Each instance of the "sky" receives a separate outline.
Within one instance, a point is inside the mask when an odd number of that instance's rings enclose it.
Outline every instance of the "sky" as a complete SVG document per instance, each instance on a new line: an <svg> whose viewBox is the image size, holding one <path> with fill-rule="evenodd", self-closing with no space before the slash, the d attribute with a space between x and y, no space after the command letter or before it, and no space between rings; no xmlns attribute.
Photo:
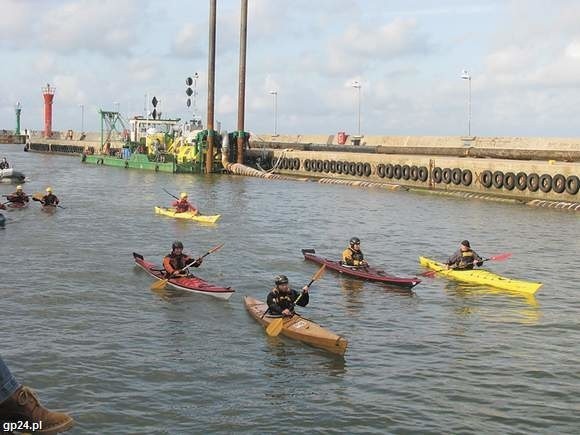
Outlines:
<svg viewBox="0 0 580 435"><path fill-rule="evenodd" d="M360 102L360 130L363 135L465 136L469 130L473 136L518 136L579 137L578 109L580 101L580 0L248 0L245 131L259 134L315 134L358 133ZM42 87L48 83L55 88L53 130L81 130L84 113L84 130L99 131L100 125L98 110L120 110L125 118L145 114L146 102L156 96L163 116L191 119L194 107L186 108L185 79L198 73L196 111L206 123L207 103L209 0L0 0L3 21L0 27L0 129L15 128L14 104L22 104L22 128L43 129ZM227 131L237 130L241 0L217 0L215 119ZM464 69L472 80L462 79Z"/></svg>

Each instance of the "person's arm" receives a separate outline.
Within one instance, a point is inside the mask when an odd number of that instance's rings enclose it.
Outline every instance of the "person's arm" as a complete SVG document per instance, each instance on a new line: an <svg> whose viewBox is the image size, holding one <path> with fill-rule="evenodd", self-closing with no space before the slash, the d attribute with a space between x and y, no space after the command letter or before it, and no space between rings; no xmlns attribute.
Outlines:
<svg viewBox="0 0 580 435"><path fill-rule="evenodd" d="M479 267L481 267L483 265L483 261L482 257L478 255L475 251L472 251L472 252L474 256L474 264L475 264Z"/></svg>
<svg viewBox="0 0 580 435"><path fill-rule="evenodd" d="M188 265L190 266L188 267L198 267L202 264L203 260L202 258L195 259L188 256L186 256L185 260L185 264Z"/></svg>
<svg viewBox="0 0 580 435"><path fill-rule="evenodd" d="M277 315L282 313L282 309L275 301L275 296L273 292L270 292L267 297L267 303L269 310L270 314L272 314Z"/></svg>
<svg viewBox="0 0 580 435"><path fill-rule="evenodd" d="M170 262L170 258L169 257L165 257L163 261L163 266L167 273L171 275L171 274L175 273L176 270L173 267Z"/></svg>
<svg viewBox="0 0 580 435"><path fill-rule="evenodd" d="M344 250L342 256L342 260L345 265L349 265L351 266L355 265L353 263L352 254L351 250L347 248L347 249Z"/></svg>
<svg viewBox="0 0 580 435"><path fill-rule="evenodd" d="M305 307L309 302L309 296L308 287L306 286L302 288L302 292L300 293L294 290L292 291L293 295L293 298L292 298L296 305L303 307Z"/></svg>
<svg viewBox="0 0 580 435"><path fill-rule="evenodd" d="M460 251L459 251L450 256L446 264L449 266L455 265L459 263L461 259L461 255Z"/></svg>
<svg viewBox="0 0 580 435"><path fill-rule="evenodd" d="M193 213L197 213L198 211L189 201L188 203L189 211Z"/></svg>

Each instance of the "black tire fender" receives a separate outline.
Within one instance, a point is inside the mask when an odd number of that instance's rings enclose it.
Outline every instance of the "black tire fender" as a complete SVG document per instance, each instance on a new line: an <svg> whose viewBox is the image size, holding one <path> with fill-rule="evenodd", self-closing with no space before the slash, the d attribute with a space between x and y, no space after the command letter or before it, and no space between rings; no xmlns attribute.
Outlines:
<svg viewBox="0 0 580 435"><path fill-rule="evenodd" d="M410 179L413 181L417 181L419 177L418 176L418 167L414 165L410 167Z"/></svg>
<svg viewBox="0 0 580 435"><path fill-rule="evenodd" d="M516 175L512 172L508 172L506 173L505 173L503 182L504 188L505 188L510 191L511 191L515 188L516 180Z"/></svg>
<svg viewBox="0 0 580 435"><path fill-rule="evenodd" d="M385 165L381 163L377 165L377 174L380 178L384 178L385 176Z"/></svg>
<svg viewBox="0 0 580 435"><path fill-rule="evenodd" d="M527 174L524 172L518 172L516 175L516 188L521 191L524 191L527 187Z"/></svg>
<svg viewBox="0 0 580 435"><path fill-rule="evenodd" d="M492 180L493 176L492 172L488 170L486 170L481 173L480 178L480 183L486 188L490 188L492 184Z"/></svg>
<svg viewBox="0 0 580 435"><path fill-rule="evenodd" d="M566 189L566 177L561 174L557 174L553 176L552 181L552 189L554 192L559 194L564 192Z"/></svg>
<svg viewBox="0 0 580 435"><path fill-rule="evenodd" d="M434 182L437 183L441 183L442 179L442 172L443 172L442 168L438 167L435 167L432 172L432 177Z"/></svg>
<svg viewBox="0 0 580 435"><path fill-rule="evenodd" d="M330 171L330 161L328 160L324 160L323 163L323 170L326 174L327 173Z"/></svg>
<svg viewBox="0 0 580 435"><path fill-rule="evenodd" d="M349 174L354 176L355 174L356 176L356 167L358 165L354 162L350 162L349 165Z"/></svg>
<svg viewBox="0 0 580 435"><path fill-rule="evenodd" d="M551 191L552 187L552 176L549 174L544 174L540 176L539 183L539 187L542 192L547 193Z"/></svg>
<svg viewBox="0 0 580 435"><path fill-rule="evenodd" d="M464 169L461 173L461 184L465 186L470 186L472 182L473 178L473 175L470 169Z"/></svg>
<svg viewBox="0 0 580 435"><path fill-rule="evenodd" d="M396 180L400 179L402 175L402 170L401 165L397 164L393 166L393 175Z"/></svg>
<svg viewBox="0 0 580 435"><path fill-rule="evenodd" d="M452 170L449 168L444 168L442 172L442 181L446 184L450 184L452 180Z"/></svg>
<svg viewBox="0 0 580 435"><path fill-rule="evenodd" d="M410 178L410 166L406 164L401 166L401 177L405 180L409 180Z"/></svg>
<svg viewBox="0 0 580 435"><path fill-rule="evenodd" d="M535 173L532 173L527 176L527 184L528 188L531 192L535 192L538 190L539 186L539 175Z"/></svg>
<svg viewBox="0 0 580 435"><path fill-rule="evenodd" d="M363 165L363 174L365 177L369 177L371 175L372 171L372 169L370 163L366 162Z"/></svg>
<svg viewBox="0 0 580 435"><path fill-rule="evenodd" d="M501 171L495 171L493 174L492 178L492 182L493 186L499 189L503 188L504 178L504 173Z"/></svg>
<svg viewBox="0 0 580 435"><path fill-rule="evenodd" d="M423 166L421 166L418 171L418 179L422 182L426 182L428 179L428 171L427 167Z"/></svg>
<svg viewBox="0 0 580 435"><path fill-rule="evenodd" d="M392 179L394 175L394 166L391 164L389 163L385 165L385 176L390 179Z"/></svg>
<svg viewBox="0 0 580 435"><path fill-rule="evenodd" d="M572 175L567 177L566 182L565 189L566 187L566 192L571 195L575 195L579 192L580 188L580 181L579 177L575 175Z"/></svg>
<svg viewBox="0 0 580 435"><path fill-rule="evenodd" d="M462 170L459 168L455 168L452 170L451 177L453 184L457 185L461 184L462 180Z"/></svg>

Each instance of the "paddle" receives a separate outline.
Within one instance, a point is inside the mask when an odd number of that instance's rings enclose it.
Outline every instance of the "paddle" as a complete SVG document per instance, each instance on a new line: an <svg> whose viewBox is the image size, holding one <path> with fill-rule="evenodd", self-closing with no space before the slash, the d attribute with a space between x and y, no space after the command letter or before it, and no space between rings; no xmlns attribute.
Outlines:
<svg viewBox="0 0 580 435"><path fill-rule="evenodd" d="M267 334L274 337L280 334L283 326L283 322L284 318L280 317L281 318L277 318L270 323L266 329ZM322 265L315 273L312 277L311 281L305 286L308 288L317 280L321 278L325 271L327 265ZM303 291L294 302L296 304L301 298L304 293Z"/></svg>
<svg viewBox="0 0 580 435"><path fill-rule="evenodd" d="M483 259L482 262L491 261L504 261L508 259L512 256L512 253L503 253L487 258ZM436 270L432 270L425 272L419 275L431 278L435 276L437 272L456 269L457 268L453 267L449 269Z"/></svg>
<svg viewBox="0 0 580 435"><path fill-rule="evenodd" d="M223 247L224 243L216 246L211 249L200 257L192 261L185 266L181 269L173 273L167 278L156 282L151 286L151 290L162 290L171 278L178 273L183 271L194 264L195 262L200 260L204 258L212 253L217 251Z"/></svg>
<svg viewBox="0 0 580 435"><path fill-rule="evenodd" d="M31 195L32 199L39 202L43 205L45 205L43 199L42 199L44 195L42 193L38 192L33 195ZM61 206L58 204L52 204L52 206L58 207L63 209L67 209L65 207Z"/></svg>

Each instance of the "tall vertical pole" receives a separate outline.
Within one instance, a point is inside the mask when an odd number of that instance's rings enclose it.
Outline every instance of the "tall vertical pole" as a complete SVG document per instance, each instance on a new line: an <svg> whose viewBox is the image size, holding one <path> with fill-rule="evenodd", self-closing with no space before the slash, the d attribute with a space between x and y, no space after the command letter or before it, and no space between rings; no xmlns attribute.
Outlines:
<svg viewBox="0 0 580 435"><path fill-rule="evenodd" d="M360 138L361 134L361 87L359 83L358 90L358 135Z"/></svg>
<svg viewBox="0 0 580 435"><path fill-rule="evenodd" d="M246 52L247 30L247 18L248 0L241 0L240 29L240 49L239 72L238 112L238 121L237 128L238 132L237 143L237 163L244 164L244 155L245 133L244 129L245 111L245 91L246 69Z"/></svg>
<svg viewBox="0 0 580 435"><path fill-rule="evenodd" d="M208 85L207 118L206 127L208 131L207 144L206 165L205 169L206 173L211 173L213 169L214 139L214 110L215 88L215 52L216 30L216 0L210 0L209 27L209 39L208 62Z"/></svg>
<svg viewBox="0 0 580 435"><path fill-rule="evenodd" d="M468 137L471 137L471 78L472 78L470 74L467 70L463 70L461 77L463 79L468 81L468 94L467 98L468 114Z"/></svg>
<svg viewBox="0 0 580 435"><path fill-rule="evenodd" d="M45 125L44 136L48 138L52 136L52 107L54 96L55 88L51 88L49 84L44 88L42 88L44 100L44 121Z"/></svg>
<svg viewBox="0 0 580 435"><path fill-rule="evenodd" d="M15 107L16 120L15 135L20 135L20 125L21 109L22 111L20 102L18 102Z"/></svg>
<svg viewBox="0 0 580 435"><path fill-rule="evenodd" d="M277 91L273 90L269 91L269 92L273 97L273 102L274 122L274 136L277 136L277 116L278 118L277 111Z"/></svg>
<svg viewBox="0 0 580 435"><path fill-rule="evenodd" d="M84 104L80 104L81 112L81 133L85 132L84 131Z"/></svg>

